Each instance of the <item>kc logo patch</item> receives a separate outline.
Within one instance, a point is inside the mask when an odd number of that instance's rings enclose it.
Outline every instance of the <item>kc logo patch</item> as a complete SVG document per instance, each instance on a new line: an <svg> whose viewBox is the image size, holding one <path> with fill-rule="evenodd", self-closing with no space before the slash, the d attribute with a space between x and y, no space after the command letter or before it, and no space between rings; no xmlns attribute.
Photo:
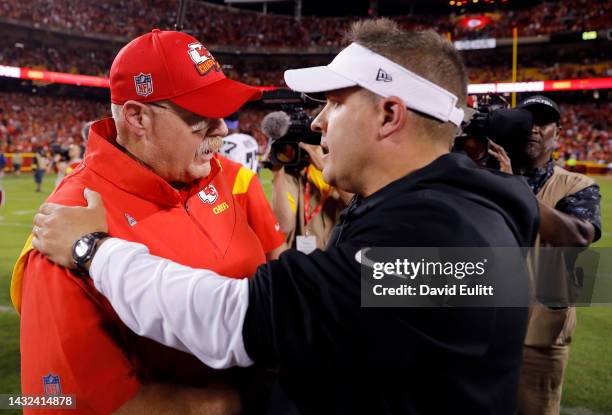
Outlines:
<svg viewBox="0 0 612 415"><path fill-rule="evenodd" d="M138 76L134 76L134 80L136 92L137 95L145 97L151 95L153 92L153 85L151 73L145 74L141 72Z"/></svg>
<svg viewBox="0 0 612 415"><path fill-rule="evenodd" d="M61 395L61 388L60 379L59 375L56 376L50 373L46 376L43 376L44 395L50 396L57 395Z"/></svg>
<svg viewBox="0 0 612 415"><path fill-rule="evenodd" d="M219 63L215 60L211 53L199 42L195 42L188 45L188 54L192 60L195 64L196 68L201 76L206 75L212 68L217 72L221 72L221 67Z"/></svg>
<svg viewBox="0 0 612 415"><path fill-rule="evenodd" d="M204 189L199 192L198 191L198 196L203 203L213 204L218 198L218 193L216 189L213 184L208 184Z"/></svg>

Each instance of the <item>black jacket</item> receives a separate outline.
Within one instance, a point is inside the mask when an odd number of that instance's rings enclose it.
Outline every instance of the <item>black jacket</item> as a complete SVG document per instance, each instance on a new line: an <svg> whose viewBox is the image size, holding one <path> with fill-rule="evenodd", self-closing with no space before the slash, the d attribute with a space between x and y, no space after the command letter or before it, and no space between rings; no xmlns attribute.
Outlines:
<svg viewBox="0 0 612 415"><path fill-rule="evenodd" d="M392 183L367 198L357 197L345 211L327 249L307 255L294 251L285 252L279 260L261 266L250 283L249 305L243 330L244 341L249 356L258 363L275 370L278 381L268 407L268 413L321 413L416 414L467 413L472 414L514 414L523 340L526 328L527 309L520 308L360 308L360 265L354 257L361 247L383 246L530 246L538 230L538 208L535 198L522 178L479 168L465 156L452 153L439 158L426 167Z"/></svg>

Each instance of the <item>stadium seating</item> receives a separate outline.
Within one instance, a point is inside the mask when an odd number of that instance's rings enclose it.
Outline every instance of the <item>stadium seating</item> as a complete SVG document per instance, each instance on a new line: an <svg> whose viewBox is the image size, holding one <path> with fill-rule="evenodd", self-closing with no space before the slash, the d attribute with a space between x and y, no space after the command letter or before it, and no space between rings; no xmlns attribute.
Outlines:
<svg viewBox="0 0 612 415"><path fill-rule="evenodd" d="M300 47L341 45L343 32L355 18L334 18L304 17L298 20L290 16L269 15L198 2L197 7L191 7L186 17L188 27L193 28L198 38L211 44L245 46L285 46ZM161 28L172 28L176 20L177 1L116 0L101 2L85 2L73 0L60 0L52 2L41 0L25 2L18 0L7 0L0 3L0 16L20 21L77 32L133 37L151 29L151 22ZM545 2L526 9L502 10L490 14L491 24L477 31L464 28L457 24L457 15L411 15L394 17L404 28L415 29L431 27L442 33L449 33L456 39L487 36L494 37L511 37L513 27L518 27L520 36L527 36L567 31L595 30L608 28L612 6L610 2L602 1L569 0L564 2Z"/></svg>
<svg viewBox="0 0 612 415"><path fill-rule="evenodd" d="M114 54L104 50L78 49L64 49L40 45L22 45L6 45L0 49L0 64L62 72L101 76L107 77ZM549 66L544 62L537 66L520 66L517 80L521 81L549 80L598 77L612 77L612 60L603 60L596 63L559 63ZM276 69L262 69L255 65L244 62L237 66L225 69L226 75L231 78L254 85L261 85L284 86L283 71L287 68L279 63ZM506 82L511 81L511 69L510 62L495 65L485 64L480 65L476 62L468 61L469 77L471 83Z"/></svg>
<svg viewBox="0 0 612 415"><path fill-rule="evenodd" d="M606 102L599 104L561 105L562 116L560 137L558 141L557 153L560 158L566 160L573 156L578 160L585 160L608 164L612 162L612 136L610 132L612 128L612 103Z"/></svg>
<svg viewBox="0 0 612 415"><path fill-rule="evenodd" d="M110 115L109 106L100 102L74 98L41 96L22 93L0 93L0 108L5 109L0 114L0 149L4 143L4 152L29 151L38 146L48 147L53 142L63 145L82 142L80 134L83 123ZM606 163L612 162L612 137L610 133L612 126L612 102L597 104L561 104L562 115L560 137L558 141L557 156L566 160L573 156L578 160L585 160ZM259 127L266 110L251 108L240 111L240 130L254 136L260 144L265 143L265 138Z"/></svg>
<svg viewBox="0 0 612 415"><path fill-rule="evenodd" d="M268 15L198 1L198 6L188 9L186 26L192 29L197 37L210 46L290 47L296 50L309 47L336 47L343 44L342 34L356 17L330 18L304 17L298 21L291 16ZM14 22L97 36L133 37L151 29L151 21L161 28L172 28L176 19L177 0L112 0L104 2L86 2L74 0L34 0L30 2L7 0L0 3L0 19L10 19ZM562 3L540 2L530 7L513 10L509 8L490 14L493 23L479 31L468 30L456 23L461 15L406 15L393 17L402 27L415 29L432 28L455 39L486 36L509 37L513 26L519 27L520 36L602 28L609 24L612 8L611 1L568 0ZM81 123L109 114L106 104L75 98L0 92L0 141L6 151L26 151L38 144L79 142ZM85 43L69 47L53 46L28 39L23 41L7 42L0 47L0 65L7 65L106 77L120 42L116 40L103 48L87 47ZM580 160L612 162L608 131L611 124L609 103L599 104L564 104L563 128L557 154L564 159L574 155ZM612 64L605 52L587 49L586 53L556 51L544 56L537 53L520 55L518 81L526 81L600 77L612 77ZM284 86L282 73L288 66L286 61L235 59L223 68L228 77L255 85ZM506 51L495 55L465 54L470 83L511 82L510 54ZM251 108L241 114L241 128L255 136L262 144L265 140L258 125L265 112Z"/></svg>

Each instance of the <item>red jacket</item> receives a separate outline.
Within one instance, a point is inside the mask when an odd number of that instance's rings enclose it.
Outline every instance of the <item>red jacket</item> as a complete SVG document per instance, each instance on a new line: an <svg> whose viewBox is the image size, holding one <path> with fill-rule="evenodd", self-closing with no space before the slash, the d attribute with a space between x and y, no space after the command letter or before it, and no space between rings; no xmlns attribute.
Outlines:
<svg viewBox="0 0 612 415"><path fill-rule="evenodd" d="M106 413L114 411L135 395L142 379L201 384L211 380L211 371L194 357L135 335L121 323L107 301L95 290L89 279L80 277L52 263L35 251L25 250L21 262L22 275L14 275L12 297L21 301L22 394L42 395L51 390L76 395L76 413ZM232 171L231 161L212 159L210 176L179 192L158 176L122 152L113 142L116 135L113 121L107 118L92 125L85 161L64 180L47 201L69 205L84 205L83 191L86 187L101 193L106 209L110 235L147 245L152 253L192 267L209 268L221 274L239 278L252 275L258 265L265 261L264 251L259 239L248 223L246 215L232 191L236 177L222 171L222 166ZM53 380L52 388L46 390L43 377Z"/></svg>

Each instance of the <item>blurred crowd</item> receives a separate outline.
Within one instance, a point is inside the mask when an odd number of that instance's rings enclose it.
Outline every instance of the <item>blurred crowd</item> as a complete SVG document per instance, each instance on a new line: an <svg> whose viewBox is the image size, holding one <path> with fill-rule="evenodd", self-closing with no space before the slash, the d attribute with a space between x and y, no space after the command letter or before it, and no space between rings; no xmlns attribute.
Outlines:
<svg viewBox="0 0 612 415"><path fill-rule="evenodd" d="M103 50L58 48L37 44L31 44L17 43L4 46L0 48L0 64L5 65L22 67L68 73L72 73L107 77L110 66L114 57L113 53Z"/></svg>
<svg viewBox="0 0 612 415"><path fill-rule="evenodd" d="M0 149L4 152L26 152L35 151L40 148L50 149L55 143L66 148L71 144L82 144L81 131L86 122L109 116L109 106L103 103L81 99L42 96L19 93L0 93ZM612 137L610 133L612 126L612 103L561 104L562 117L560 134L556 156L563 161L572 158L579 160L612 163ZM268 111L263 109L252 108L242 110L239 115L239 125L240 131L254 136L263 149L267 141L260 128L261 121Z"/></svg>
<svg viewBox="0 0 612 415"><path fill-rule="evenodd" d="M605 77L612 77L612 61L605 61L594 64L557 64L550 66L541 65L530 67L518 67L517 82L570 79L575 79ZM485 83L512 82L511 64L495 66L486 65L477 67L468 66L472 63L467 60L469 83ZM283 75L284 69L272 70L248 70L244 72L233 69L225 72L228 77L254 85L285 86Z"/></svg>
<svg viewBox="0 0 612 415"><path fill-rule="evenodd" d="M196 36L207 44L214 45L309 47L308 46L337 46L341 44L344 31L355 18L325 18L307 17L297 20L290 16L269 15L201 2L195 7L193 1L188 9L186 27L193 28ZM28 2L7 0L0 3L0 16L36 24L79 32L133 37L151 29L151 24L164 28L172 28L176 18L177 0L114 0L103 2L87 2L80 0L35 0ZM492 36L510 36L511 27L517 25L523 35L605 27L612 18L612 1L570 0L562 4L550 2L539 3L527 9L501 11L491 15L492 23L479 31L464 29L458 22L459 16L444 16L410 15L394 17L403 27L416 29L431 27L442 33L450 33L453 38ZM107 77L114 52L100 48L95 49L58 47L26 41L0 45L0 64L54 71ZM534 62L527 61L528 57L519 56L518 81L529 81L612 76L612 63L607 54L594 63L592 58L578 56L566 57L556 55ZM228 77L255 85L284 86L282 73L286 67L269 62L249 63L245 61L235 66L223 67ZM471 83L478 83L511 81L511 59L505 56L493 62L488 58L480 62L471 58L466 59Z"/></svg>
<svg viewBox="0 0 612 415"><path fill-rule="evenodd" d="M355 18L348 17L336 18L304 17L298 20L291 16L264 14L200 2L194 8L193 1L186 14L186 27L193 29L197 38L209 44L245 46L283 46L298 47L321 46L337 46L342 44L342 34ZM162 29L172 28L176 20L177 0L113 0L102 2L88 2L81 0L34 0L26 2L18 0L6 0L0 3L0 16L50 27L78 32L133 37L150 30L152 24ZM511 37L513 27L518 27L520 36L608 28L612 12L612 2L604 0L569 0L562 2L543 2L526 9L497 11L488 15L491 20L490 24L479 30L466 28L458 23L459 16L451 15L410 15L394 17L404 28L412 29L433 28L442 33L450 33L454 39L489 36L494 37Z"/></svg>
<svg viewBox="0 0 612 415"><path fill-rule="evenodd" d="M86 122L110 115L110 105L88 100L64 97L48 96L42 96L20 93L11 93L1 92L0 97L0 149L5 152L27 152L36 151L39 147L48 148L54 143L66 147L71 144L78 144L82 143L81 130Z"/></svg>
<svg viewBox="0 0 612 415"><path fill-rule="evenodd" d="M74 73L107 77L110 66L114 57L113 53L102 49L98 50L82 49L64 49L41 45L25 45L20 43L0 47L0 64L61 72ZM550 65L545 62L527 62L525 66L519 59L518 81L531 81L599 77L612 77L612 61L605 59L596 63L590 62L586 57L581 64L577 57L575 63L557 63ZM224 72L228 77L253 85L284 86L283 73L287 68L283 65L270 62L266 64L256 63L249 63L245 61L235 66L224 65ZM511 66L509 61L505 64L499 62L489 63L481 63L477 61L472 61L470 57L466 57L470 83L504 82L511 82Z"/></svg>
<svg viewBox="0 0 612 415"><path fill-rule="evenodd" d="M519 66L517 73L517 81L521 82L532 81L572 79L607 77L612 77L612 61L605 61L592 64L564 63L557 63L550 66L542 65L530 67L525 67ZM507 82L512 82L512 73L510 64L506 65L498 66L485 65L477 67L472 67L468 66L468 74L470 83ZM469 65L471 62L465 62Z"/></svg>
<svg viewBox="0 0 612 415"><path fill-rule="evenodd" d="M566 161L573 158L577 160L598 162L608 164L612 163L612 136L610 132L612 128L612 102L597 104L560 105L562 115L560 135L558 140L556 152L561 162Z"/></svg>
<svg viewBox="0 0 612 415"><path fill-rule="evenodd" d="M34 0L25 2L17 0L7 0L0 2L0 16L49 27L67 30L75 32L105 34L113 36L122 36L135 37L145 31L151 30L150 26L153 22L160 27L170 27L175 23L176 10L178 2L174 0L140 0L130 1L122 0L100 1L96 2L79 0L57 0L53 1L41 0Z"/></svg>

